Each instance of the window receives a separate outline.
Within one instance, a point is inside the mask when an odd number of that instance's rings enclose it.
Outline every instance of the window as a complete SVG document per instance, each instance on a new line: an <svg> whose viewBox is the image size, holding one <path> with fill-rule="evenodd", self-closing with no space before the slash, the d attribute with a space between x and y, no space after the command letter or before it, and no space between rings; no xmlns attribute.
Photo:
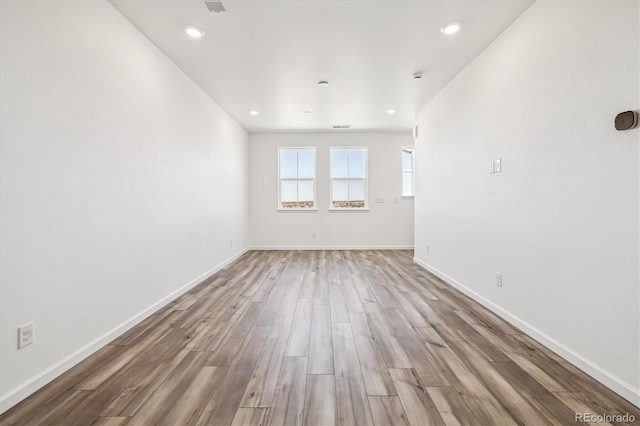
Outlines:
<svg viewBox="0 0 640 426"><path fill-rule="evenodd" d="M315 148L279 148L279 209L315 209L315 156L316 152Z"/></svg>
<svg viewBox="0 0 640 426"><path fill-rule="evenodd" d="M415 177L415 173L414 169L415 163L414 159L415 147L402 147L402 196L414 196Z"/></svg>
<svg viewBox="0 0 640 426"><path fill-rule="evenodd" d="M363 208L367 207L367 148L331 148L331 207L336 209Z"/></svg>

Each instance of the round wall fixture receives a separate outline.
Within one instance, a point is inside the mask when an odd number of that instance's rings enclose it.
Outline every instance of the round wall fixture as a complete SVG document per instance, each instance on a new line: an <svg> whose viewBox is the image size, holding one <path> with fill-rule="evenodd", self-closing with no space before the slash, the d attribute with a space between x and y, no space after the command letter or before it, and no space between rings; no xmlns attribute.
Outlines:
<svg viewBox="0 0 640 426"><path fill-rule="evenodd" d="M634 111L627 111L619 114L615 117L615 121L614 123L616 130L620 130L619 131L632 129L636 127L638 123L638 113Z"/></svg>

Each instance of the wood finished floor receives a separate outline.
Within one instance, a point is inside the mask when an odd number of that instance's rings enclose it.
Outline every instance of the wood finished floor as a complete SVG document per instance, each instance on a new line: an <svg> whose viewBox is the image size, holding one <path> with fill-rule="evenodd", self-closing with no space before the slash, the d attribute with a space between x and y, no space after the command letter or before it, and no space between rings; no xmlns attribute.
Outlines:
<svg viewBox="0 0 640 426"><path fill-rule="evenodd" d="M640 415L637 408L412 262L411 251L253 251L179 298L0 417L0 424L93 425L173 425L200 424L223 425L372 425L421 425L575 424L575 413Z"/></svg>

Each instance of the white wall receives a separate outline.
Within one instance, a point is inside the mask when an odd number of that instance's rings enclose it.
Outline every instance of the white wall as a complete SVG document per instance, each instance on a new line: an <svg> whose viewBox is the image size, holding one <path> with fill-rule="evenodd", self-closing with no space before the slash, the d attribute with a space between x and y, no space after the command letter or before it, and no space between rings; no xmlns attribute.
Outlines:
<svg viewBox="0 0 640 426"><path fill-rule="evenodd" d="M414 142L411 133L344 133L258 133L250 135L251 245L257 248L405 248L413 246L413 198L402 198L402 179L401 146L412 146ZM329 151L331 146L368 146L369 211L329 211L330 198L329 191ZM277 211L278 197L278 146L316 146L316 186L318 211ZM375 198L383 198L385 203L374 203ZM312 233L316 233L316 238L312 238Z"/></svg>
<svg viewBox="0 0 640 426"><path fill-rule="evenodd" d="M1 1L1 167L0 412L137 321L182 288L194 283L248 246L248 134L106 1ZM35 320L35 344L17 351L17 326Z"/></svg>
<svg viewBox="0 0 640 426"><path fill-rule="evenodd" d="M614 131L613 120L618 112L640 108L639 85L639 1L599 1L559 2L539 1L533 5L469 66L418 113L421 134L417 142L416 260L452 281L627 398L638 404L640 344L639 267L639 155L640 129L623 132ZM491 159L503 158L503 173L489 175L488 166ZM502 272L504 288L495 286L495 272Z"/></svg>

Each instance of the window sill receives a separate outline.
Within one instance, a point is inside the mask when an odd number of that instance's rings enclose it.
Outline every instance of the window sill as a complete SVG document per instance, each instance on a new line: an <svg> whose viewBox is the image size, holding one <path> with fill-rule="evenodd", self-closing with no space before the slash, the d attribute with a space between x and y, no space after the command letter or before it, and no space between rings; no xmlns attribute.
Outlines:
<svg viewBox="0 0 640 426"><path fill-rule="evenodd" d="M316 208L277 208L276 211L281 212L316 212L319 210Z"/></svg>
<svg viewBox="0 0 640 426"><path fill-rule="evenodd" d="M328 211L333 212L368 212L370 208L366 207L363 207L365 208L329 208Z"/></svg>

